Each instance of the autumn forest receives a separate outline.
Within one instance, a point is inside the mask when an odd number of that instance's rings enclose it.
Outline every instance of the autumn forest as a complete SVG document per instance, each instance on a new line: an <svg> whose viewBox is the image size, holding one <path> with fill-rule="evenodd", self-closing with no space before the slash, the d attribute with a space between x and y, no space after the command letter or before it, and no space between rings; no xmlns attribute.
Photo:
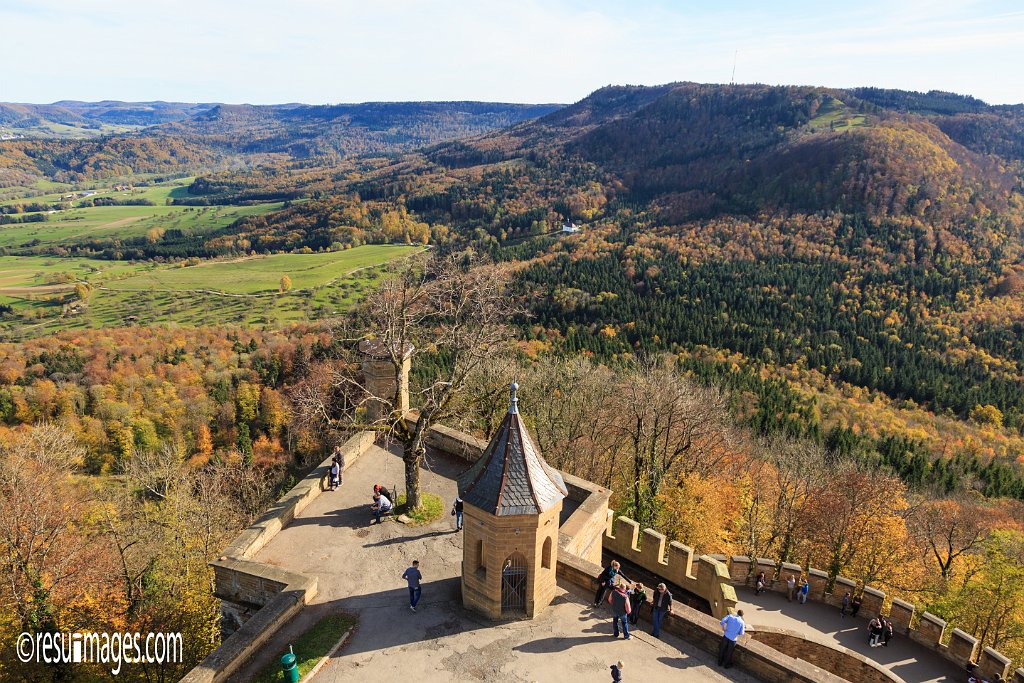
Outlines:
<svg viewBox="0 0 1024 683"><path fill-rule="evenodd" d="M924 607L1019 662L1024 652L1024 109L943 92L675 83L657 87L611 86L568 106L461 103L263 107L165 104L144 116L133 107L0 108L0 125L27 132L53 121L88 127L95 118L128 128L81 139L28 135L0 142L0 638L27 629L181 631L189 648L185 664L123 672L129 680L174 681L220 643L220 613L206 562L342 440L361 414L340 381L356 372L355 340L380 334L382 301L412 281L425 288L444 281L501 298L500 316L470 319L488 336L452 342L453 306L414 335L413 401L433 418L488 438L501 420L509 380L518 378L523 414L551 465L611 488L615 510L704 552L777 558L848 577ZM30 680L66 680L72 673L38 669ZM0 650L0 678L17 664ZM273 262L284 274L257 278Z"/></svg>

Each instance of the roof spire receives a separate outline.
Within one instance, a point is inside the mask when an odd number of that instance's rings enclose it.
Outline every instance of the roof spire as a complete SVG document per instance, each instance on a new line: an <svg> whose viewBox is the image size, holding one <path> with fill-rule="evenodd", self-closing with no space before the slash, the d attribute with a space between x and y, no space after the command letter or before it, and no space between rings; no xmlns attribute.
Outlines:
<svg viewBox="0 0 1024 683"><path fill-rule="evenodd" d="M518 401L517 392L519 387L518 383L514 382L510 385L510 401L509 414L518 414Z"/></svg>

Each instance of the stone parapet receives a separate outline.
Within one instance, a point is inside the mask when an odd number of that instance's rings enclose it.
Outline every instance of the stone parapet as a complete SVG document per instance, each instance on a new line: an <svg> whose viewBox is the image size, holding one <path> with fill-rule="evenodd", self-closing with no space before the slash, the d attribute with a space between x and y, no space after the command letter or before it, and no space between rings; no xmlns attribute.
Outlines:
<svg viewBox="0 0 1024 683"><path fill-rule="evenodd" d="M966 666L969 662L974 662L977 654L978 644L978 640L969 634L955 627L952 632L947 648L947 657L962 666Z"/></svg>
<svg viewBox="0 0 1024 683"><path fill-rule="evenodd" d="M979 667L983 673L985 678L992 679L997 674L1004 678L1009 677L1011 666L1011 661L1005 656L989 647L985 647L978 661Z"/></svg>
<svg viewBox="0 0 1024 683"><path fill-rule="evenodd" d="M859 614L868 619L881 615L882 608L885 598L885 593L872 587L865 587L862 592L862 603Z"/></svg>
<svg viewBox="0 0 1024 683"><path fill-rule="evenodd" d="M909 632L909 637L916 642L930 648L939 648L946 626L946 622L940 618L928 612L926 612L921 615L917 628Z"/></svg>

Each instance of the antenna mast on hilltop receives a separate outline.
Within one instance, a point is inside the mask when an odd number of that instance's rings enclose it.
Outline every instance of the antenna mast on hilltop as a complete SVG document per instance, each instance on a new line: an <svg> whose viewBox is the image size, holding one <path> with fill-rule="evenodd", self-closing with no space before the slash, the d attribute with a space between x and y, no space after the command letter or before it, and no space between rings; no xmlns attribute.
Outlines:
<svg viewBox="0 0 1024 683"><path fill-rule="evenodd" d="M735 85L735 79L736 65L738 54L738 48L734 53L734 62L732 71L732 75L730 85Z"/></svg>

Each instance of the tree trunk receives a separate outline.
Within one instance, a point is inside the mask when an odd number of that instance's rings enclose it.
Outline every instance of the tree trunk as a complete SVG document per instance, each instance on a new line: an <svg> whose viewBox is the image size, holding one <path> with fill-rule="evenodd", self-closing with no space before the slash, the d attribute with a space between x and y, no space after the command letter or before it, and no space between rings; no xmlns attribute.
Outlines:
<svg viewBox="0 0 1024 683"><path fill-rule="evenodd" d="M422 505L422 495L420 489L420 468L425 449L423 442L423 431L417 427L408 442L403 445L403 459L405 467L405 478L407 511L419 509Z"/></svg>

